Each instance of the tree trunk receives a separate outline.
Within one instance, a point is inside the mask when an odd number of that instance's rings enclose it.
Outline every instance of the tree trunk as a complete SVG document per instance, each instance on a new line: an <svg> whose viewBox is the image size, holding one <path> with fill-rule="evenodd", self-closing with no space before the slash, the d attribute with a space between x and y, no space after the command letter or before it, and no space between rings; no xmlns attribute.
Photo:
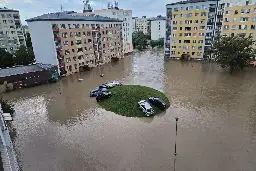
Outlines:
<svg viewBox="0 0 256 171"><path fill-rule="evenodd" d="M234 66L231 62L230 67L230 74L232 74L234 70Z"/></svg>

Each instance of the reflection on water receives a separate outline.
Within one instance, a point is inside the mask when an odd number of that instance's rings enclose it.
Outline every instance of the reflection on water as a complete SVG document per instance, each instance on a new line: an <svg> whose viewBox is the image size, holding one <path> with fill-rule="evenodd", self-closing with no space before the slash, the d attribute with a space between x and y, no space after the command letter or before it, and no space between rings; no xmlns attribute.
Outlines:
<svg viewBox="0 0 256 171"><path fill-rule="evenodd" d="M175 170L180 171L188 170L209 171L238 170L255 171L256 165L256 86L255 69L251 68L231 76L214 64L197 62L163 61L163 53L146 51L126 58L117 62L96 68L91 71L79 73L63 79L57 83L11 92L5 95L5 99L10 99L15 104L16 114L13 123L17 132L17 136L15 144L23 170L30 171L40 170L59 171L81 170L88 171L124 171L145 170L150 171L161 170L165 171L174 169L175 122L174 117L179 116L177 146L178 156L176 157ZM99 84L111 80L119 80L127 84L137 84L149 86L165 92L171 102L171 107L165 112L152 118L131 118L120 116L102 109L97 104L94 98L89 97L89 91ZM79 77L85 80L78 83ZM99 77L103 72L105 77Z"/></svg>

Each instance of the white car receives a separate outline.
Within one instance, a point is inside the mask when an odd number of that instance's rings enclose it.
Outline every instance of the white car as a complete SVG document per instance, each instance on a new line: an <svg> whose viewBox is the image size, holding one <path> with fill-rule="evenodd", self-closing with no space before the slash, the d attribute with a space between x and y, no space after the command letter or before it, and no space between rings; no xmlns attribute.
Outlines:
<svg viewBox="0 0 256 171"><path fill-rule="evenodd" d="M147 116L153 115L154 113L154 111L150 104L145 100L142 100L138 102L139 106L143 111L143 113Z"/></svg>
<svg viewBox="0 0 256 171"><path fill-rule="evenodd" d="M116 86L120 86L123 85L119 82L117 81L113 81L105 84L108 88L112 88Z"/></svg>

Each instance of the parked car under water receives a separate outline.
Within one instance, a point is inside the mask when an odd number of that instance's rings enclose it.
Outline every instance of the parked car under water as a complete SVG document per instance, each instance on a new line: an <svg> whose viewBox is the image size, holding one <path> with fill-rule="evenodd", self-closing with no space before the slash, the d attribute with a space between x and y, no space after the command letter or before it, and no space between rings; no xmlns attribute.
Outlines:
<svg viewBox="0 0 256 171"><path fill-rule="evenodd" d="M157 97L150 97L149 100L149 102L153 104L158 107L165 109L166 107L166 106L165 102L161 99Z"/></svg>
<svg viewBox="0 0 256 171"><path fill-rule="evenodd" d="M96 97L99 93L109 91L107 90L109 89L105 88L96 87L94 90L90 91L90 97Z"/></svg>
<svg viewBox="0 0 256 171"><path fill-rule="evenodd" d="M96 98L97 102L99 102L112 96L112 93L110 92L102 92L98 93Z"/></svg>
<svg viewBox="0 0 256 171"><path fill-rule="evenodd" d="M146 116L150 116L154 114L154 111L150 104L145 100L142 100L138 102L139 107L141 108L143 112Z"/></svg>

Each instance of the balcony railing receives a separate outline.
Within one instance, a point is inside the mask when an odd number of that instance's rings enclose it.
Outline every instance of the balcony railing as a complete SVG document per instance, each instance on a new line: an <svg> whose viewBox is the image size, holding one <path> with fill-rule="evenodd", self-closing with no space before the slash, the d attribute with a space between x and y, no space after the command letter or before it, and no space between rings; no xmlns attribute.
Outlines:
<svg viewBox="0 0 256 171"><path fill-rule="evenodd" d="M59 51L63 48L61 46L57 46L56 49L56 51Z"/></svg>
<svg viewBox="0 0 256 171"><path fill-rule="evenodd" d="M59 28L53 28L53 32L56 32L54 33L59 32Z"/></svg>
<svg viewBox="0 0 256 171"><path fill-rule="evenodd" d="M61 38L60 37L56 37L55 40L56 41L61 41Z"/></svg>

